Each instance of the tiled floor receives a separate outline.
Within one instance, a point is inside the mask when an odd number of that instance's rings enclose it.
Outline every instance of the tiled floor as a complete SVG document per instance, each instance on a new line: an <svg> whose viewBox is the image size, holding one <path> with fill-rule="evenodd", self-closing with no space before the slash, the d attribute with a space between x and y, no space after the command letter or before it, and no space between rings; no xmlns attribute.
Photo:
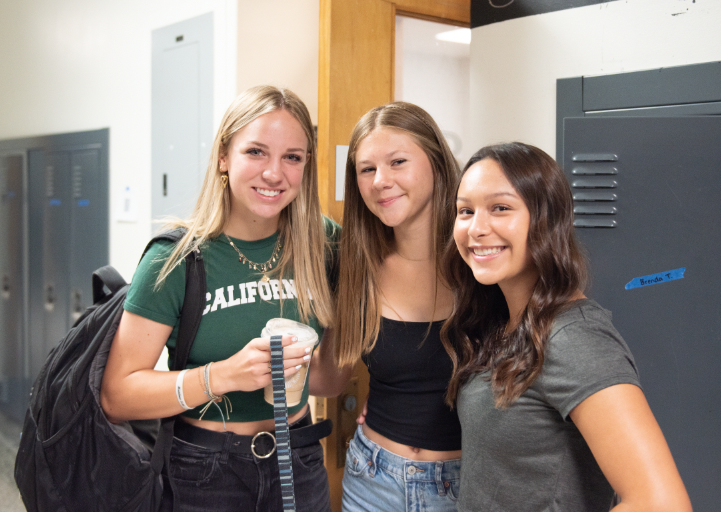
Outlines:
<svg viewBox="0 0 721 512"><path fill-rule="evenodd" d="M20 436L21 426L9 419L0 412L0 509L4 512L24 512L25 510L14 480L14 465Z"/></svg>

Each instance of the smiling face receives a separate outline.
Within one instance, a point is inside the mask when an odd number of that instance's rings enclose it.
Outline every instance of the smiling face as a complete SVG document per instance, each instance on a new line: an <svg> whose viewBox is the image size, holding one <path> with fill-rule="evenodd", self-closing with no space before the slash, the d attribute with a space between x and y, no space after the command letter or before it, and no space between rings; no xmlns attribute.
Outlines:
<svg viewBox="0 0 721 512"><path fill-rule="evenodd" d="M280 109L260 116L235 133L228 144L227 153L220 158L220 171L228 171L228 183L231 199L231 217L238 223L252 223L254 228L261 225L267 236L276 231L281 211L297 197L299 193L306 164L308 160L308 140L299 122L288 111Z"/></svg>
<svg viewBox="0 0 721 512"><path fill-rule="evenodd" d="M485 285L498 284L507 297L509 293L530 292L538 277L538 273L532 262L527 243L530 223L530 213L525 203L506 177L500 165L492 159L486 158L470 166L462 178L457 196L457 213L454 228L454 239L461 256L471 269L477 281Z"/></svg>
<svg viewBox="0 0 721 512"><path fill-rule="evenodd" d="M357 184L361 195L368 209L386 225L395 228L404 228L429 223L432 215L432 199L434 188L434 173L427 155L411 136L399 130L383 127L376 129L361 141L355 155Z"/></svg>

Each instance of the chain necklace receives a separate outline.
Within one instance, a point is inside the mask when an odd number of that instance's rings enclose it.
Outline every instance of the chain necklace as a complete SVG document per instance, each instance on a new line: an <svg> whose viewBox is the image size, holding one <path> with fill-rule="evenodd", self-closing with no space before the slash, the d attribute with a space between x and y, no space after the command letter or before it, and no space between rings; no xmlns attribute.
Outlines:
<svg viewBox="0 0 721 512"><path fill-rule="evenodd" d="M240 263L247 263L250 269L255 270L259 270L263 275L261 281L268 283L269 279L267 272L271 270L279 257L280 252L282 248L280 235L279 235L274 248L269 260L264 263L256 263L250 260L240 251L226 233L225 236L229 243L238 254Z"/></svg>

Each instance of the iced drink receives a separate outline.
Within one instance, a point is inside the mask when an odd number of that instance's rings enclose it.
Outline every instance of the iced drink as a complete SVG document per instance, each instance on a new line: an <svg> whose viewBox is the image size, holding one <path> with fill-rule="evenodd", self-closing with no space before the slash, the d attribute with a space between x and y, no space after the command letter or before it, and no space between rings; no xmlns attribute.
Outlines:
<svg viewBox="0 0 721 512"><path fill-rule="evenodd" d="M261 333L261 337L268 338L274 335L294 335L299 339L293 346L304 346L312 348L318 343L318 335L314 329L304 324L292 320L280 318L275 318L268 321ZM287 407L291 407L300 403L303 390L307 375L308 363L305 363L295 374L285 379ZM264 388L264 397L266 402L273 404L273 392L272 383Z"/></svg>

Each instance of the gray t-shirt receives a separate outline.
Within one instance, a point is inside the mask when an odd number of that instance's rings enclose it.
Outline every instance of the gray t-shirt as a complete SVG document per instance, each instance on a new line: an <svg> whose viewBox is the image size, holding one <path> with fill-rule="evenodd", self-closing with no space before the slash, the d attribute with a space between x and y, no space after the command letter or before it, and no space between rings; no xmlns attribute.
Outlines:
<svg viewBox="0 0 721 512"><path fill-rule="evenodd" d="M587 397L607 387L624 383L640 386L635 363L626 344L612 324L610 312L601 308L595 301L584 299L575 302L573 307L556 318L549 338L542 372L538 378L520 398L505 410L496 409L487 373L474 375L460 390L457 406L462 429L462 462L458 511L519 512L563 512L609 511L613 491L600 469L584 439L569 417L570 412Z"/></svg>

